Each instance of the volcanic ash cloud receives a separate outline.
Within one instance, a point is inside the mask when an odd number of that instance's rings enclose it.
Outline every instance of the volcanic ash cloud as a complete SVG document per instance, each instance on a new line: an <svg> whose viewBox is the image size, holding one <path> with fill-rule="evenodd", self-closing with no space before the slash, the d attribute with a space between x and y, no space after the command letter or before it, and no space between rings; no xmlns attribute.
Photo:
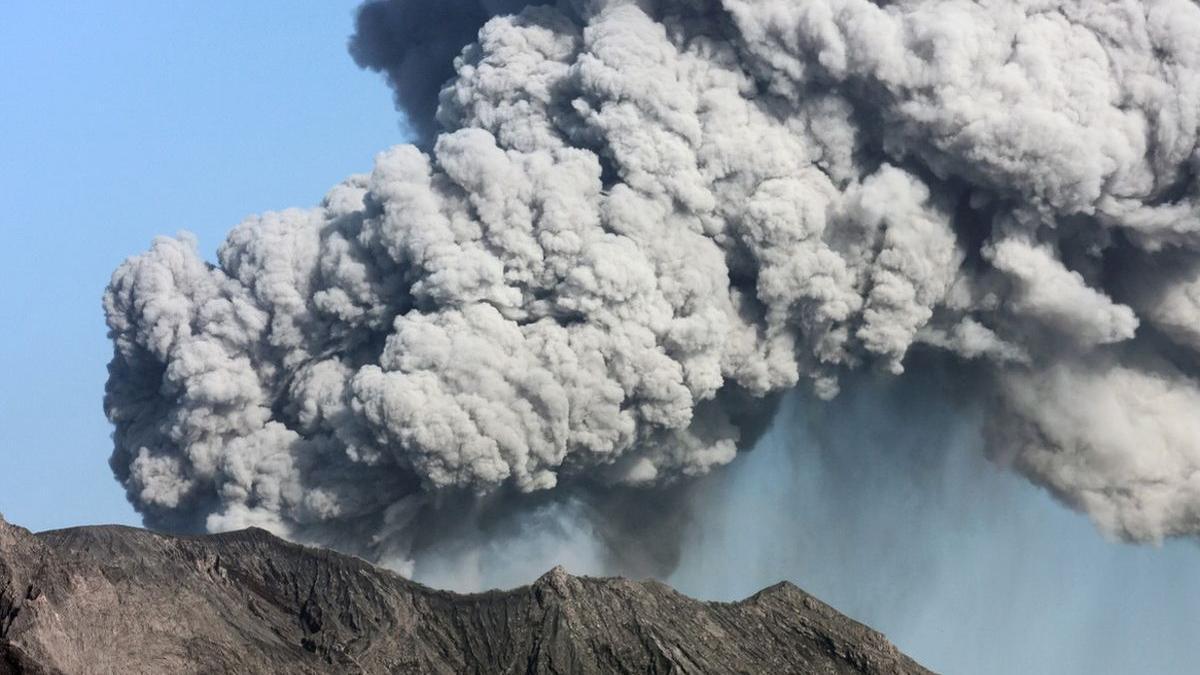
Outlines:
<svg viewBox="0 0 1200 675"><path fill-rule="evenodd" d="M900 374L912 350L971 367L989 401L986 429L990 453L1090 516L1107 534L1150 542L1200 532L1200 207L1200 7L1192 2L1072 2L660 1L576 1L552 6L376 1L364 6L352 50L361 64L386 72L422 141L381 152L372 171L336 185L316 208L264 214L236 226L209 265L187 237L161 239L117 269L103 300L115 348L104 405L115 427L112 468L150 525L221 530L249 525L374 554L406 555L423 523L444 504L488 504L584 491L658 491L729 464L760 429L772 395L799 385L833 398L846 371L865 368ZM425 61L449 44L458 56L435 100Z"/></svg>

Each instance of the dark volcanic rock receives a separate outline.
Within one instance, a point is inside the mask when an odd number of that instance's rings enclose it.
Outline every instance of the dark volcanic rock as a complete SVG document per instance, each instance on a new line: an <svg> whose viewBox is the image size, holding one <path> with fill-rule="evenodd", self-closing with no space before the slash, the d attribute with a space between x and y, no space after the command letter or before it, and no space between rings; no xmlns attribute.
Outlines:
<svg viewBox="0 0 1200 675"><path fill-rule="evenodd" d="M355 558L291 544L258 529L204 537L171 537L123 526L87 527L34 534L0 520L0 673L527 673L928 673L874 631L849 619L790 584L778 584L738 603L707 603L690 599L659 583L571 576L558 567L528 587L465 596L430 589Z"/></svg>

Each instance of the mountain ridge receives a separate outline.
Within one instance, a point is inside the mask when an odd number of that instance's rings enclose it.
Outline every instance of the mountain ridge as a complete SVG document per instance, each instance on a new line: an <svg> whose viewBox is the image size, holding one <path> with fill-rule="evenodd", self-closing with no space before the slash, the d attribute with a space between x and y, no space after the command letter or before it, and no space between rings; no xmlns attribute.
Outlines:
<svg viewBox="0 0 1200 675"><path fill-rule="evenodd" d="M557 566L526 587L467 594L432 589L356 557L287 542L259 529L200 536L175 536L122 526L90 526L33 533L0 519L0 675L119 672L358 673L610 673L929 673L873 630L850 619L786 581L735 602L700 602L660 582L571 575Z"/></svg>

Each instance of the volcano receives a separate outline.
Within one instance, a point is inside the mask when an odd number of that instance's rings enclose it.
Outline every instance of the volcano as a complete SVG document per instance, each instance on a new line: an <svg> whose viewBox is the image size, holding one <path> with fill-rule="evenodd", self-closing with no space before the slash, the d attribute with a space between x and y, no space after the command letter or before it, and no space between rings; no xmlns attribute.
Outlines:
<svg viewBox="0 0 1200 675"><path fill-rule="evenodd" d="M0 520L0 674L138 673L732 673L920 674L930 672L897 650L879 633L850 619L786 581L736 603L703 602L686 597L660 582L572 576L559 566L521 589L463 595L432 589L351 556L286 542L259 528L206 536L170 536L123 526L82 527L36 533Z"/></svg>

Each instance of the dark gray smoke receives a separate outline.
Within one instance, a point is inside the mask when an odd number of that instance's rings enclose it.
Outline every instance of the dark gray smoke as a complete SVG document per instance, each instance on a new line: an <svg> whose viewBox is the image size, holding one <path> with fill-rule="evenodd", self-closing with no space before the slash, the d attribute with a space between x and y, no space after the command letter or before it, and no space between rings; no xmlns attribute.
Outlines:
<svg viewBox="0 0 1200 675"><path fill-rule="evenodd" d="M355 33L350 42L350 52L359 66L384 73L395 94L397 107L406 114L406 120L419 142L426 144L435 137L437 129L435 122L438 94L442 85L454 75L454 60L464 46L474 41L478 31L487 20L496 15L517 13L526 5L549 4L517 0L368 0L358 9Z"/></svg>
<svg viewBox="0 0 1200 675"><path fill-rule="evenodd" d="M150 525L217 530L253 525L398 561L469 538L461 528L522 529L524 514L566 512L620 560L639 531L649 543L680 527L671 501L697 477L729 463L769 421L775 395L798 385L832 399L845 372L865 368L900 374L914 349L964 374L984 397L988 453L1091 516L1104 533L1147 542L1200 533L1200 212L1197 207L1200 119L1200 6L1186 0L1107 3L817 0L582 0L525 8L474 2L370 2L361 10L352 49L359 63L385 72L430 152L404 145L380 153L373 171L336 186L317 208L266 214L235 227L210 266L188 238L162 239L117 270L104 300L115 348L105 405L116 428L112 466ZM679 547L667 542L651 564L668 568Z"/></svg>

